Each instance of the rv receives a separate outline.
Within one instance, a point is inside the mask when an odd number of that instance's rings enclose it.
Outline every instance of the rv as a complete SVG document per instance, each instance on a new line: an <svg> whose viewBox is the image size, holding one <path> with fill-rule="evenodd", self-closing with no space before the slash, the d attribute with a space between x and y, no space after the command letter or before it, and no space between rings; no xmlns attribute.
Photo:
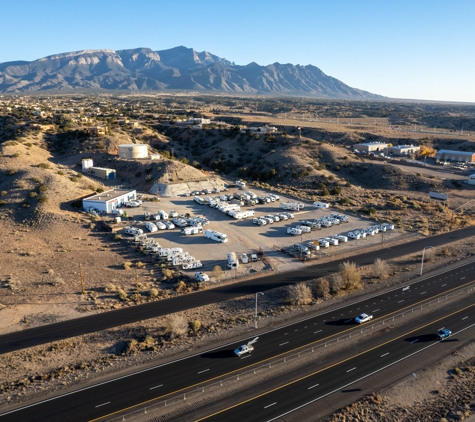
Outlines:
<svg viewBox="0 0 475 422"><path fill-rule="evenodd" d="M159 230L158 229L157 226L152 222L148 221L147 220L146 227L150 232L154 232Z"/></svg>
<svg viewBox="0 0 475 422"><path fill-rule="evenodd" d="M182 228L181 233L187 235L192 235L204 233L202 227L196 226L198 227L188 227Z"/></svg>
<svg viewBox="0 0 475 422"><path fill-rule="evenodd" d="M208 229L206 230L205 231L205 237L216 241L222 243L224 243L228 241L228 239L227 235L213 230Z"/></svg>
<svg viewBox="0 0 475 422"><path fill-rule="evenodd" d="M284 209L285 210L299 210L304 209L304 204L300 202L286 202L284 203L280 203L280 208Z"/></svg>
<svg viewBox="0 0 475 422"><path fill-rule="evenodd" d="M235 252L231 252L227 254L227 267L231 269L235 269L239 268L239 262L237 256Z"/></svg>
<svg viewBox="0 0 475 422"><path fill-rule="evenodd" d="M204 204L204 200L198 196L195 196L194 199L195 202L201 205L203 205Z"/></svg>

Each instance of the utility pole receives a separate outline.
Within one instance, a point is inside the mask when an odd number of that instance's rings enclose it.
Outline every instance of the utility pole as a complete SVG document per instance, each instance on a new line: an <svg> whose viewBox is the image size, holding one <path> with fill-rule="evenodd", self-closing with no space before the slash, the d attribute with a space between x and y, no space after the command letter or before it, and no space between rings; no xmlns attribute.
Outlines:
<svg viewBox="0 0 475 422"><path fill-rule="evenodd" d="M80 277L82 292L82 294L85 294L84 277L83 278L82 266L83 265L79 264L80 273Z"/></svg>

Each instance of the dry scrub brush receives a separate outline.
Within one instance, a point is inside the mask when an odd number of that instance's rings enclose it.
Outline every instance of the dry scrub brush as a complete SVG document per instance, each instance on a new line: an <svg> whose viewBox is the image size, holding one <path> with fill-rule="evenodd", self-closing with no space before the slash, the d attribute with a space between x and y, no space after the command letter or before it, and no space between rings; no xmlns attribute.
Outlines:
<svg viewBox="0 0 475 422"><path fill-rule="evenodd" d="M378 258L374 261L373 268L373 273L374 277L381 279L379 280L384 280L388 278L389 276L390 267L388 263L385 261L379 258Z"/></svg>
<svg viewBox="0 0 475 422"><path fill-rule="evenodd" d="M339 265L340 272L339 273L341 277L343 284L341 288L347 291L355 290L361 288L361 275L357 269L356 264L348 261L347 261Z"/></svg>
<svg viewBox="0 0 475 422"><path fill-rule="evenodd" d="M166 334L172 339L177 338L186 334L188 330L188 325L183 316L176 314L172 314L167 317L166 322Z"/></svg>
<svg viewBox="0 0 475 422"><path fill-rule="evenodd" d="M321 278L316 281L313 287L313 293L314 297L319 298L324 298L329 295L330 291L330 285L329 281L324 278Z"/></svg>
<svg viewBox="0 0 475 422"><path fill-rule="evenodd" d="M313 299L311 289L306 283L302 282L292 285L288 285L288 301L293 305L306 305L312 302Z"/></svg>

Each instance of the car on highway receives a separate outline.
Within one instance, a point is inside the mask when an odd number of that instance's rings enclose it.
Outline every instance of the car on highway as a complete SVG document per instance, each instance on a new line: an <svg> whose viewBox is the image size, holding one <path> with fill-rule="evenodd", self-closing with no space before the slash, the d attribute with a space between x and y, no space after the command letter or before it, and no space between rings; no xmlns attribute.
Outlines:
<svg viewBox="0 0 475 422"><path fill-rule="evenodd" d="M449 329L444 328L440 328L442 329L438 330L437 335L440 341L441 340L442 340L449 337L452 333Z"/></svg>
<svg viewBox="0 0 475 422"><path fill-rule="evenodd" d="M369 321L372 320L373 316L365 313L362 314L355 318L355 322L359 324L361 324Z"/></svg>
<svg viewBox="0 0 475 422"><path fill-rule="evenodd" d="M239 357L246 354L251 353L254 349L254 348L253 344L257 341L259 337L257 337L250 341L246 344L240 346L234 350L234 354Z"/></svg>

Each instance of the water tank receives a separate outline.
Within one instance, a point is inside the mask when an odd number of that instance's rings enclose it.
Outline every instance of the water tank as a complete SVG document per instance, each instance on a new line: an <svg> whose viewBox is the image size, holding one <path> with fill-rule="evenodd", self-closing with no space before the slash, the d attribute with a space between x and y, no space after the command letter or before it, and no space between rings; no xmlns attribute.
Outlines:
<svg viewBox="0 0 475 422"><path fill-rule="evenodd" d="M85 173L88 168L93 167L93 159L89 158L87 159L83 159L82 162L82 171Z"/></svg>
<svg viewBox="0 0 475 422"><path fill-rule="evenodd" d="M120 158L128 159L132 159L147 158L148 156L148 145L144 144L124 144L118 146L118 153Z"/></svg>

